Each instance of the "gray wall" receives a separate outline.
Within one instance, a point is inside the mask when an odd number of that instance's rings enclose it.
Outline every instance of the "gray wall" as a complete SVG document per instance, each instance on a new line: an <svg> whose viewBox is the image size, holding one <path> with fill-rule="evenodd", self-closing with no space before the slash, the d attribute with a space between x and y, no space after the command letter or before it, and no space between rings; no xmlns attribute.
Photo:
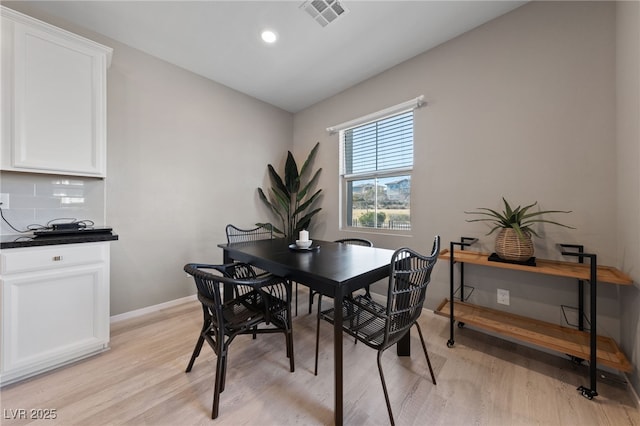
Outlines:
<svg viewBox="0 0 640 426"><path fill-rule="evenodd" d="M640 395L640 375L638 371L640 364L640 204L640 2L617 2L617 112L618 192L618 266L631 275L635 282L635 286L623 288L620 293L621 335L620 344L636 369L631 376L631 382Z"/></svg>
<svg viewBox="0 0 640 426"><path fill-rule="evenodd" d="M265 218L255 189L266 181L266 164L280 165L291 147L293 116L289 113L107 38L38 12L25 3L2 2L9 7L114 48L113 62L108 72L108 176L105 180L107 204L106 222L121 238L111 246L111 316L172 300L195 293L194 285L181 269L188 262L222 262L222 254L217 244L225 241L224 227L228 222L249 227Z"/></svg>
<svg viewBox="0 0 640 426"><path fill-rule="evenodd" d="M339 229L338 136L326 133L326 128L424 94L429 105L415 111L415 161L412 192L413 235L409 237L362 234L380 246L394 248L405 245L427 252L435 234L440 234L445 244L462 236L480 237L479 249L492 252L495 235L486 237L487 225L466 222L464 211L480 207L501 208L501 195L519 205L538 201L541 209L573 210L571 214L553 217L578 229L572 230L547 225L537 227L544 239L535 239L537 257L563 259L554 245L561 242L583 244L588 252L597 252L599 263L628 269L638 260L638 133L626 137L627 150L633 155L625 176L617 177L616 132L616 4L608 2L532 2L295 115L294 152L306 152L315 141L321 141L319 162L324 172L319 186L325 189L322 218L312 231L316 237L331 239L348 233ZM467 267L467 283L476 287L470 301L496 307L496 288L509 289L512 305L501 309L564 325L560 304L577 306L575 281L479 267ZM622 307L628 312L620 316L621 290L617 285L601 284L599 292L598 331L619 341L624 329L626 354L637 362L637 296ZM622 262L617 222L618 200L624 198L627 190L632 192L629 215L624 221L635 222L626 242L637 250L626 254L631 257ZM427 304L433 309L448 293L448 263L438 264ZM622 180L630 182L620 195L616 194Z"/></svg>
<svg viewBox="0 0 640 426"><path fill-rule="evenodd" d="M186 262L222 262L221 250L215 245L226 240L224 228L228 222L247 227L263 219L258 210L257 187L262 185L268 163L280 164L291 144L293 115L122 45L114 45L114 59L109 74L109 100L108 117L109 139L107 196L107 220L118 232L122 241L112 247L112 315L178 298L193 291L193 284L181 270Z"/></svg>

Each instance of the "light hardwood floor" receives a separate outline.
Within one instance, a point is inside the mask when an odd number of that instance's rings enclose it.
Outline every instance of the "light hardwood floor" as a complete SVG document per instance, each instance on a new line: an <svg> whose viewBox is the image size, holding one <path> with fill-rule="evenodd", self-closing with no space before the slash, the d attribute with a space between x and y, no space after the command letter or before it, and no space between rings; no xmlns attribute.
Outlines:
<svg viewBox="0 0 640 426"><path fill-rule="evenodd" d="M113 324L110 351L22 382L0 389L3 425L42 424L80 425L275 425L288 424L311 425L333 424L332 330L330 324L321 324L320 376L313 376L315 329L315 315L305 315L306 307L300 304L300 316L294 318L296 373L289 373L283 336L263 335L254 340L242 335L231 346L226 389L221 396L220 418L210 420L215 356L206 344L191 373L184 373L201 325L201 310L196 301ZM632 395L616 375L598 381L599 396L590 402L576 391L577 385L588 384L588 367L575 365L567 360L489 336L467 328L458 331L455 348L447 348L448 320L425 311L420 319L438 384L431 383L416 331L412 330L412 357L399 359L392 348L382 358L397 425L640 425L640 412ZM376 365L376 352L345 337L344 348L345 378L345 425L387 425L388 417ZM12 410L55 409L57 418L53 420L10 420ZM305 300L306 293L300 292L300 301Z"/></svg>

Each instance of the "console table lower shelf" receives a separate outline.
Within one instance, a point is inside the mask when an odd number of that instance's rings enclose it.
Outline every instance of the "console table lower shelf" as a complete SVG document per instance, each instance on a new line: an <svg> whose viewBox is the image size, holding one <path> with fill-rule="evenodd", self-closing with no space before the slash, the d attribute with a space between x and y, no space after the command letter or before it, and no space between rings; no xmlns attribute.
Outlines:
<svg viewBox="0 0 640 426"><path fill-rule="evenodd" d="M579 359L590 360L590 333L502 311L455 300L455 319L460 323L472 325L476 327L500 334L575 357ZM631 372L633 368L614 340L608 337L597 336L597 346L596 355L598 363L625 372ZM449 318L450 307L449 300L445 299L434 312L439 315Z"/></svg>

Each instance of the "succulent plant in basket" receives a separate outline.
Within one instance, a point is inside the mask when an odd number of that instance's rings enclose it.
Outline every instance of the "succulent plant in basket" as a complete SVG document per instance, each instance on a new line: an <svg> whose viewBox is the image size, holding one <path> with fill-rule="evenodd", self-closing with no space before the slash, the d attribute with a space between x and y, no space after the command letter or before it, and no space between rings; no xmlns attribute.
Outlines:
<svg viewBox="0 0 640 426"><path fill-rule="evenodd" d="M540 236L530 227L536 223L544 222L572 229L573 227L549 220L541 219L541 215L553 213L570 213L571 211L554 210L536 211L529 211L537 205L537 201L523 207L517 206L514 210L503 196L504 210L501 212L487 208L479 208L475 211L464 212L468 214L473 214L483 216L476 219L468 219L467 222L489 222L495 226L486 234L489 235L500 228L500 231L496 239L495 247L496 253L502 259L513 261L526 261L533 256L534 250L531 235Z"/></svg>

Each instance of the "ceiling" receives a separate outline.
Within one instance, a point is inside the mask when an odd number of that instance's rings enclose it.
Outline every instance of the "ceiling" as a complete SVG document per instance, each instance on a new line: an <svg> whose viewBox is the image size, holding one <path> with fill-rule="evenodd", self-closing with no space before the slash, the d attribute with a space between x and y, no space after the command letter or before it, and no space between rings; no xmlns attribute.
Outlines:
<svg viewBox="0 0 640 426"><path fill-rule="evenodd" d="M290 112L295 113L524 4L527 1L340 1L347 12L323 28L301 6L305 0L291 1L29 1L31 7L87 28ZM268 45L261 40L260 33L267 28L274 30L280 38L274 45Z"/></svg>

